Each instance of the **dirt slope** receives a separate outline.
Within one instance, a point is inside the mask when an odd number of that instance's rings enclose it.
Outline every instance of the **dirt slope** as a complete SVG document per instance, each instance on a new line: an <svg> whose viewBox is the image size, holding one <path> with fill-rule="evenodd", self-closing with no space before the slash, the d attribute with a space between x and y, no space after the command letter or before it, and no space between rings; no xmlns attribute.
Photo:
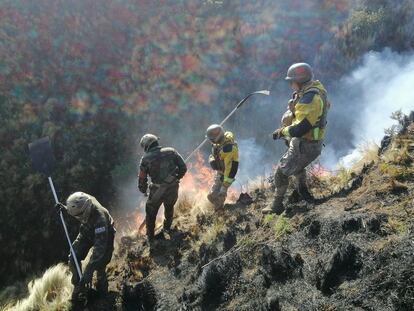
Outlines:
<svg viewBox="0 0 414 311"><path fill-rule="evenodd" d="M266 187L257 189L240 197L239 202L227 205L223 214L210 210L195 217L188 212L181 215L176 221L177 230L169 236L165 235L154 252L150 252L143 236L122 238L116 256L110 267L112 296L105 301L91 301L90 310L114 309L123 310L414 310L414 251L413 228L414 169L413 165L414 153L413 124L390 140L388 144L373 161L356 173L348 173L348 179L340 181L347 186L338 188L338 177L316 177L313 192L325 194L315 205L308 205L303 202L293 203L295 197L292 193L286 212L280 216L262 216L259 210L271 201L272 190Z"/></svg>

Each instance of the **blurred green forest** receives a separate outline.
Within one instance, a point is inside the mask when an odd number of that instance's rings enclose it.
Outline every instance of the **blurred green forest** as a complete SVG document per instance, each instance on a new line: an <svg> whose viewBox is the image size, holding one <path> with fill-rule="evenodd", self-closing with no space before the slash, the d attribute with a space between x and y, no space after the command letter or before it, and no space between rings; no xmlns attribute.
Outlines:
<svg viewBox="0 0 414 311"><path fill-rule="evenodd" d="M68 250L45 177L32 170L28 155L28 143L43 136L51 137L58 168L53 176L61 201L73 191L81 190L95 195L102 204L113 211L122 208L115 204L116 181L134 172L138 152L136 140L147 131L153 131L185 153L203 136L204 129L214 116L222 116L232 108L235 102L250 91L269 87L276 92L288 66L293 62L305 60L315 65L317 76L328 85L356 66L364 53L389 47L399 52L412 50L414 46L414 1L369 0L354 3L346 0L290 1L191 1L93 0L40 0L36 1L5 0L0 3L0 202L1 209L0 226L0 286L25 277L66 258ZM260 135L270 130L264 126L257 130ZM70 220L71 232L75 233L77 225ZM272 124L273 119L265 119L262 124ZM240 129L241 134L252 129Z"/></svg>

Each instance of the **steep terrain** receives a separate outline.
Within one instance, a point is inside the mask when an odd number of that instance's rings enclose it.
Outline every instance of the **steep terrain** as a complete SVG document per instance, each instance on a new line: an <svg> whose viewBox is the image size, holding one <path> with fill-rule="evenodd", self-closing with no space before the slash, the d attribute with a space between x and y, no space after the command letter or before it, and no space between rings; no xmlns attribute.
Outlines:
<svg viewBox="0 0 414 311"><path fill-rule="evenodd" d="M236 203L226 205L224 211L218 213L210 208L194 210L182 199L177 209L179 215L175 221L176 229L170 234L160 234L157 249L150 251L143 235L119 236L116 253L108 269L110 277L110 292L106 299L91 295L88 310L337 310L412 310L414 306L414 233L413 210L414 188L414 114L404 120L399 133L385 138L380 149L374 153L368 151L361 167L352 171L344 170L336 174L322 174L318 169L311 170L313 192L320 195L316 203L311 205L296 200L294 190L286 202L287 210L283 215L262 216L260 210L268 204L272 196L271 183L262 183L248 193L242 193Z"/></svg>
<svg viewBox="0 0 414 311"><path fill-rule="evenodd" d="M383 141L382 149L378 151L378 156L367 153L364 166L357 172L350 172L345 176L319 176L313 174L314 193L325 193L314 206L295 201L293 193L284 215L262 217L260 211L271 199L272 189L263 185L247 194L242 194L236 203L227 205L223 214L211 210L195 215L180 204L181 215L176 221L176 231L160 240L156 251L150 252L143 236L122 237L118 251L110 268L113 301L99 302L104 305L111 303L126 310L410 310L414 308L414 279L412 272L414 268L413 216L414 180L414 125L406 123L399 134Z"/></svg>

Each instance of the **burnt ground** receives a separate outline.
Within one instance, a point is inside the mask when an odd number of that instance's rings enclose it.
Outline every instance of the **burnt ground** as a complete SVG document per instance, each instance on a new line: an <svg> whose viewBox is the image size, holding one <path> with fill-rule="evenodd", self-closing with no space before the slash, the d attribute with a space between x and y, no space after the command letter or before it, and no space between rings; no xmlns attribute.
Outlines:
<svg viewBox="0 0 414 311"><path fill-rule="evenodd" d="M394 138L374 161L365 166L357 173L349 174L344 187L333 187L339 180L330 178L320 178L314 182L312 191L317 195L322 194L316 204L311 205L292 199L287 201L287 211L281 216L262 216L260 210L271 201L272 189L262 188L242 195L238 203L225 205L225 212L219 213L210 210L196 216L185 213L175 220L176 231L160 239L158 247L151 252L143 236L121 238L113 261L109 267L111 294L105 299L94 299L89 305L89 310L376 310L414 310L414 224L413 220L414 176L414 142L412 132L406 132Z"/></svg>

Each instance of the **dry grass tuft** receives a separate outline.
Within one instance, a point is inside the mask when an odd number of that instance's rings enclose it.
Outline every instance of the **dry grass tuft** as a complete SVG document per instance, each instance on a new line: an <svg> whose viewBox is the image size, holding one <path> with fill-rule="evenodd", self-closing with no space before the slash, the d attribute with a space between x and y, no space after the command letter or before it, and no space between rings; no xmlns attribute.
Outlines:
<svg viewBox="0 0 414 311"><path fill-rule="evenodd" d="M32 311L36 310L49 311L53 311L57 310L61 311L70 310L71 306L70 300L73 289L70 279L71 278L68 267L62 263L47 269L41 278L31 281L28 285L28 289L29 293L28 297L13 303L10 303L4 307L3 311Z"/></svg>

